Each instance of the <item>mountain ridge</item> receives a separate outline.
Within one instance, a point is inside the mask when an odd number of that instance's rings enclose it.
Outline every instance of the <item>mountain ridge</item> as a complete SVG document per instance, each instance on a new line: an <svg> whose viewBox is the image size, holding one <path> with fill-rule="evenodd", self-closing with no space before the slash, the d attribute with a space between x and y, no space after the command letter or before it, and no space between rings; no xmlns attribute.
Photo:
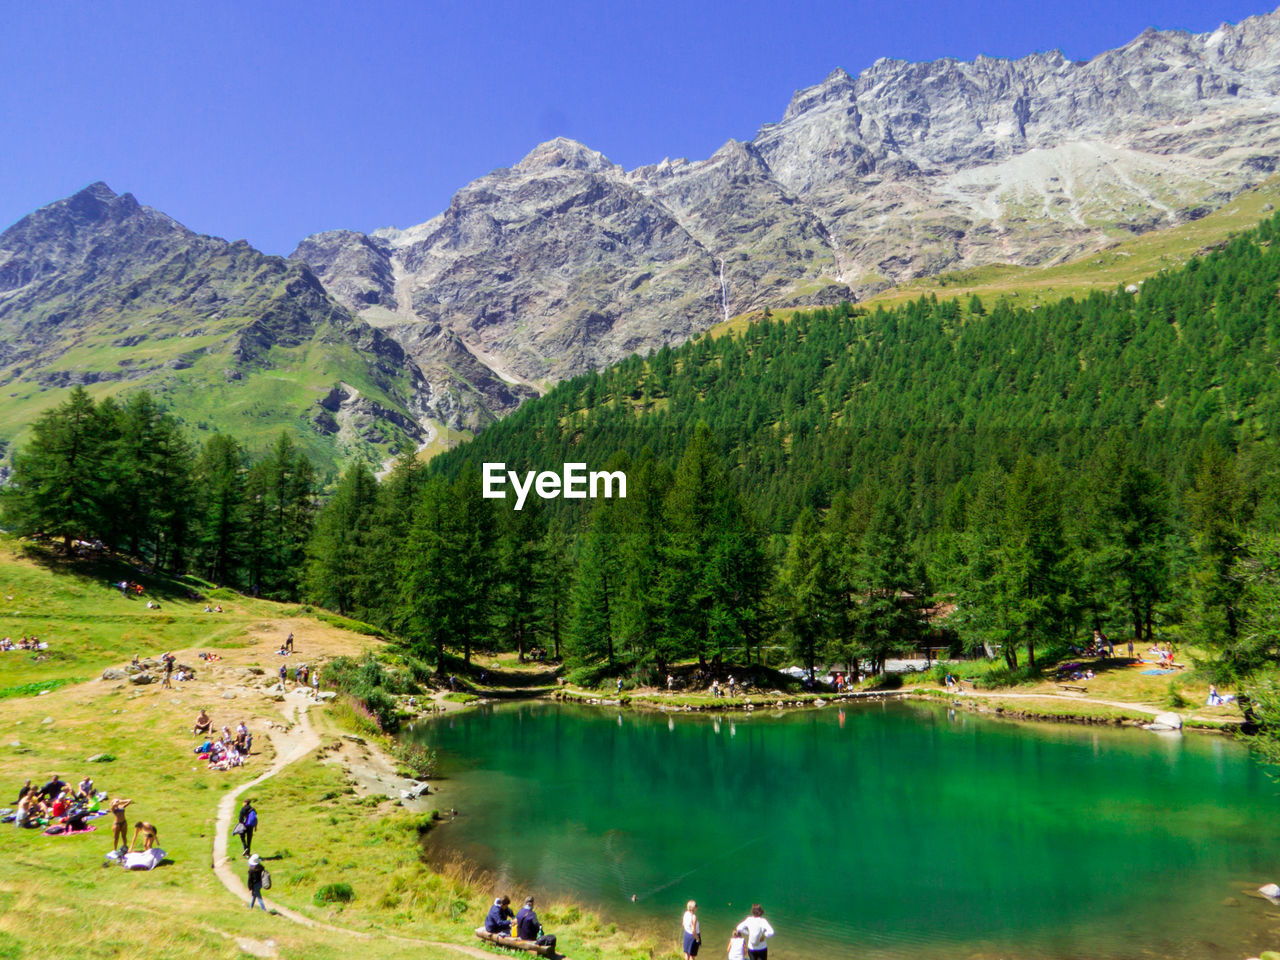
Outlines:
<svg viewBox="0 0 1280 960"><path fill-rule="evenodd" d="M795 91L779 121L764 123L750 141L729 140L706 160L668 159L628 171L587 145L561 137L537 145L511 167L498 168L462 187L441 214L417 226L374 230L367 241L387 243L373 259L354 256L366 235L330 232L307 238L291 256L307 260L338 301L402 339L419 323L453 332L481 366L490 357L512 379L544 388L557 380L687 338L732 315L763 308L863 298L904 280L990 263L1055 264L1128 235L1196 219L1267 177L1280 163L1280 13L1269 13L1202 33L1148 29L1123 46L1077 62L1055 49L1018 58L942 59L921 63L882 57L855 76L839 66L818 84ZM393 273L399 277L395 323L353 296ZM425 370L434 363L425 347L411 352ZM328 255L312 260L316 246L329 247Z"/></svg>

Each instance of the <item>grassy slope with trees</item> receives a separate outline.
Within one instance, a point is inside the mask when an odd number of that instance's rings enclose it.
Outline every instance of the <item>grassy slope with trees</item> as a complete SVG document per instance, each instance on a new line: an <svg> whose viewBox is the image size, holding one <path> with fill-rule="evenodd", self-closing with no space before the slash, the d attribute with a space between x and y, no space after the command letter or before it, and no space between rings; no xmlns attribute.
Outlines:
<svg viewBox="0 0 1280 960"><path fill-rule="evenodd" d="M2 825L0 845L7 866L0 876L0 957L64 960L93 957L236 958L272 939L277 957L339 960L356 952L370 960L411 956L440 960L459 953L395 937L468 945L492 898L491 880L463 866L434 871L422 860L418 834L427 821L390 800L358 796L339 763L319 762L329 750L307 756L253 792L262 819L254 849L265 857L275 882L267 897L319 921L373 936L368 940L296 925L276 916L247 911L214 877L209 861L216 807L223 792L261 773L276 756L265 724L286 720L276 703L241 688L233 701L220 697L248 665L274 670L274 648L286 631L296 634L300 656L324 664L326 690L343 656L386 649L380 640L287 605L221 590L193 595L188 584L148 573L109 557L67 560L54 550L0 536L0 637L36 634L51 645L39 662L27 651L0 652L0 777L11 801L26 778L42 784L54 771L73 784L87 773L110 794L134 799L129 819L155 822L170 862L151 872L133 873L99 866L110 844L110 824L100 819L93 835L61 838ZM548 901L539 912L573 957L624 959L672 955L568 902ZM218 726L245 718L256 737L249 765L229 772L208 771L192 757L191 721L206 706ZM168 690L97 679L103 668L166 650L197 666L197 679ZM311 710L311 722L329 744L356 718L341 698L328 708ZM161 609L149 611L141 599L127 599L110 584L123 578L139 580ZM355 891L351 903L318 901L321 887L343 881ZM217 651L222 661L205 665L194 652ZM204 614L206 598L223 606L222 614ZM100 753L111 760L86 763Z"/></svg>
<svg viewBox="0 0 1280 960"><path fill-rule="evenodd" d="M755 324L737 336L702 339L567 382L425 469L406 456L381 484L362 463L350 467L317 518L304 561L298 544L310 525L310 487L290 485L307 471L286 452L252 469L230 456L222 473L199 474L189 567L216 579L256 583L287 596L292 591L401 635L416 656L445 670L447 651L552 649L581 667L652 681L678 661L756 662L781 646L796 663L861 663L873 672L923 634L921 609L942 598L959 607L945 626L969 651L1001 652L1011 679L1095 627L1142 644L1173 638L1216 650L1218 676L1243 675L1274 662L1274 643L1257 628L1276 512L1275 469L1280 337L1280 221L1272 220L1203 258L1149 280L1139 294L1118 290L1032 309L928 297L891 310L838 307ZM76 393L19 460L9 515L21 526L121 542L132 467L165 445L147 442L104 462L112 484L62 482L68 433L82 420L126 441L150 421L131 407L95 411ZM494 459L522 472L577 461L629 472L627 500L534 504L521 511L480 497L478 464ZM248 547L222 568L210 562L213 477L248 493L233 529ZM160 563L179 554L168 534L142 543ZM252 557L263 549L277 558L269 581Z"/></svg>

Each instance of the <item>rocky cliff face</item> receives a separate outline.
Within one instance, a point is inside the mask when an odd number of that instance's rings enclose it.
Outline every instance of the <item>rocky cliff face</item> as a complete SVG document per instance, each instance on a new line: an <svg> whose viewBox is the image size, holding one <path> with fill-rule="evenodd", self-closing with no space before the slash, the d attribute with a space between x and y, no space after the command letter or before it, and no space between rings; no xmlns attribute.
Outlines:
<svg viewBox="0 0 1280 960"><path fill-rule="evenodd" d="M1055 51L1021 58L917 63L882 59L856 77L837 69L820 84L796 93L780 122L766 124L749 144L732 141L704 161L675 160L627 172L581 144L561 139L541 145L514 167L493 172L460 190L444 213L415 228L312 236L296 250L340 303L399 341L437 389L457 373L485 399L483 412L459 402L455 425L479 425L487 415L500 415L546 383L694 335L728 314L769 305L828 302L861 295L911 277L982 263L1046 264L1104 245L1115 237L1197 218L1273 172L1280 157L1280 12L1197 35L1149 30L1127 45L1081 64Z"/></svg>

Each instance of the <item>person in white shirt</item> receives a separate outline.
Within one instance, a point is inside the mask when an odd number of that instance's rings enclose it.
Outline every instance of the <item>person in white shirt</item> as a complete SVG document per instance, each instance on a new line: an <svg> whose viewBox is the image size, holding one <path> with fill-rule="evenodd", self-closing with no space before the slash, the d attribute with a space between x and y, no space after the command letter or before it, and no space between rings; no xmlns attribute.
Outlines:
<svg viewBox="0 0 1280 960"><path fill-rule="evenodd" d="M735 929L727 946L727 960L746 960L745 949L745 940L741 931Z"/></svg>
<svg viewBox="0 0 1280 960"><path fill-rule="evenodd" d="M686 960L692 960L697 956L700 945L700 925L696 912L697 906L695 901L689 900L682 918L683 934L683 950Z"/></svg>
<svg viewBox="0 0 1280 960"><path fill-rule="evenodd" d="M738 925L737 930L746 937L746 953L748 960L767 960L767 938L771 938L775 932L769 923L764 917L762 905L754 904L751 909L751 914Z"/></svg>

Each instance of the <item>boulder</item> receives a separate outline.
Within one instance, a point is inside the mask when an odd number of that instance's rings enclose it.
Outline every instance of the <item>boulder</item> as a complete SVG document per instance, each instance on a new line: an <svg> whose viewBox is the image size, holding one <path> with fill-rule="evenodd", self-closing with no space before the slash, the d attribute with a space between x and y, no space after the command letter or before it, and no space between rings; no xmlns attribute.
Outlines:
<svg viewBox="0 0 1280 960"><path fill-rule="evenodd" d="M254 666L250 666L243 669L245 673L259 676L264 674L264 668Z"/></svg>
<svg viewBox="0 0 1280 960"><path fill-rule="evenodd" d="M231 690L227 690L222 693L222 698L225 699L231 700L236 698L236 693Z"/></svg>
<svg viewBox="0 0 1280 960"><path fill-rule="evenodd" d="M99 762L109 762L114 761L115 757L113 755L104 753L98 753L88 757L85 762L90 762L94 763Z"/></svg>
<svg viewBox="0 0 1280 960"><path fill-rule="evenodd" d="M160 661L152 658L148 658L140 661L140 666L144 669L153 669L161 666Z"/></svg>
<svg viewBox="0 0 1280 960"><path fill-rule="evenodd" d="M317 699L320 701L329 701L335 699L337 695L336 691L324 691L319 693Z"/></svg>
<svg viewBox="0 0 1280 960"><path fill-rule="evenodd" d="M430 792L428 783L422 782L400 792L401 799L417 799L429 793Z"/></svg>
<svg viewBox="0 0 1280 960"><path fill-rule="evenodd" d="M1280 886L1275 883L1268 883L1259 888L1258 891L1263 896L1275 899L1280 897Z"/></svg>
<svg viewBox="0 0 1280 960"><path fill-rule="evenodd" d="M151 674L147 672L141 672L134 675L130 678L130 682L137 685L145 685L155 682L156 678Z"/></svg>
<svg viewBox="0 0 1280 960"><path fill-rule="evenodd" d="M102 680L122 680L127 678L128 674L126 670L118 668L108 668L103 671L102 676Z"/></svg>
<svg viewBox="0 0 1280 960"><path fill-rule="evenodd" d="M1157 714L1151 723L1144 725L1144 729L1157 732L1168 731L1180 731L1182 727L1182 719L1178 714L1170 712L1165 712Z"/></svg>
<svg viewBox="0 0 1280 960"><path fill-rule="evenodd" d="M54 721L52 717L47 717L42 720L42 724L45 725L52 724Z"/></svg>

